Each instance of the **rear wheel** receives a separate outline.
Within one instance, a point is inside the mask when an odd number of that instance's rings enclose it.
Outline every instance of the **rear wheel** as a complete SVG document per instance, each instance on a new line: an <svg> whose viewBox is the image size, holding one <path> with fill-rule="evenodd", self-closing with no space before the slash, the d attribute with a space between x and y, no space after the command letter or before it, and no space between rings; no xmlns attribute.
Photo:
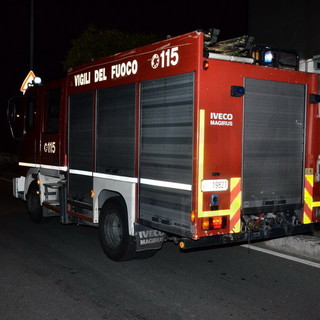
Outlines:
<svg viewBox="0 0 320 320"><path fill-rule="evenodd" d="M106 255L111 259L115 261L125 261L133 259L135 256L135 252L136 246L134 237L130 236L128 230L127 211L125 206L120 199L115 198L110 200L103 206L100 217L99 224L99 236L101 245Z"/></svg>
<svg viewBox="0 0 320 320"><path fill-rule="evenodd" d="M42 208L40 204L40 199L39 188L36 182L37 181L33 181L29 187L28 192L26 198L27 205L27 209L30 219L35 223L40 223L43 221L43 217Z"/></svg>

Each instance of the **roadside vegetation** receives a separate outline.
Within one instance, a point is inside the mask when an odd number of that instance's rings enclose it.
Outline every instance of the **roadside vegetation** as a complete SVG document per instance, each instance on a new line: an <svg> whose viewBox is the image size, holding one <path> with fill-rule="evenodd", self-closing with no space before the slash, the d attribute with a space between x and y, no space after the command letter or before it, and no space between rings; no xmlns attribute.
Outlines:
<svg viewBox="0 0 320 320"><path fill-rule="evenodd" d="M72 40L70 48L63 63L63 67L65 71L72 67L118 53L161 40L164 37L153 33L130 33L112 29L100 29L93 25L90 25L79 37Z"/></svg>

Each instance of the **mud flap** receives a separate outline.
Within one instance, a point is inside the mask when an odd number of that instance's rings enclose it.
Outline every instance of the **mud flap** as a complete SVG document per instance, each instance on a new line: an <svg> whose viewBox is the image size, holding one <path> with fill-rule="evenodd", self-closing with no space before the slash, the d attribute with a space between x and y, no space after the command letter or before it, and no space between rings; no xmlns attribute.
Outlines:
<svg viewBox="0 0 320 320"><path fill-rule="evenodd" d="M150 228L137 224L135 224L135 232L136 246L136 250L137 252L147 250L156 250L161 248L163 243L165 239L165 233L161 232L161 231Z"/></svg>

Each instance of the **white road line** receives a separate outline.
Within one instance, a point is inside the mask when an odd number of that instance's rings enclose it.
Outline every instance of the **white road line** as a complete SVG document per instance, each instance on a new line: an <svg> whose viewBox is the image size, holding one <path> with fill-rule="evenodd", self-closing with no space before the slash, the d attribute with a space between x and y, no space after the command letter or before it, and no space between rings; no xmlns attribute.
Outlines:
<svg viewBox="0 0 320 320"><path fill-rule="evenodd" d="M284 254L270 250L250 245L244 244L246 245L241 245L241 247L244 247L250 250L254 250L268 254L272 255L289 260L300 263L320 269L320 263L318 263L310 261L292 256Z"/></svg>

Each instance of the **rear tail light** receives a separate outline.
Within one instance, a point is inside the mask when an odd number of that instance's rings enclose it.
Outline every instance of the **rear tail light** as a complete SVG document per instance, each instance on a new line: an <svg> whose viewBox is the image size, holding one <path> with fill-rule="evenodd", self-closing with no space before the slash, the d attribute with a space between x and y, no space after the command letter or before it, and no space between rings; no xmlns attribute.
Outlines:
<svg viewBox="0 0 320 320"><path fill-rule="evenodd" d="M202 220L201 227L202 225L202 230L215 230L222 229L226 227L226 217L222 216L219 216L215 217L203 218Z"/></svg>
<svg viewBox="0 0 320 320"><path fill-rule="evenodd" d="M223 220L221 216L219 217L213 217L212 219L212 223L213 229L221 229L223 224Z"/></svg>

